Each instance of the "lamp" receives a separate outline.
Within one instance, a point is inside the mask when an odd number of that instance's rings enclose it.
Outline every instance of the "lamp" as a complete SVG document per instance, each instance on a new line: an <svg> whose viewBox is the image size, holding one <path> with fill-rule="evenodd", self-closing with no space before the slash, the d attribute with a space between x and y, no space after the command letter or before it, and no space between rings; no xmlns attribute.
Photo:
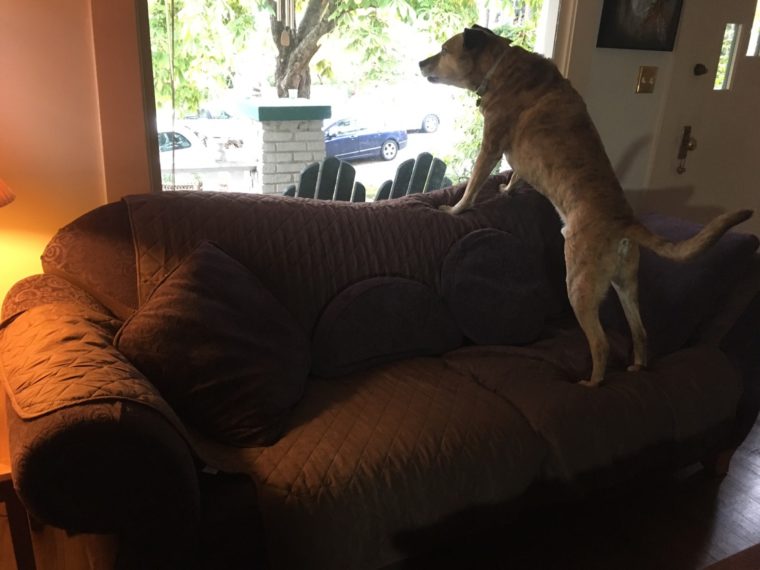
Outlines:
<svg viewBox="0 0 760 570"><path fill-rule="evenodd" d="M0 178L0 208L9 204L15 199L15 195L4 181Z"/></svg>

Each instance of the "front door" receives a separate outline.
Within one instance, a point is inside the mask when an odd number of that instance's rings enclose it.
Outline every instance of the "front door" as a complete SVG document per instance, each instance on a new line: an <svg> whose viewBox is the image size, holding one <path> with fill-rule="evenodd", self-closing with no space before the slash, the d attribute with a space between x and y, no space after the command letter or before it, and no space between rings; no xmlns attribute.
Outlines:
<svg viewBox="0 0 760 570"><path fill-rule="evenodd" d="M647 193L653 203L671 192L683 196L674 213L699 221L704 221L719 213L740 208L754 208L755 217L741 226L741 230L760 234L760 57L747 54L757 0L685 0L683 4L669 90L663 108L651 165L650 188L655 191ZM646 210L662 210L661 204L645 203ZM757 53L757 49L752 47L748 50ZM690 134L683 136L689 126ZM674 209L672 200L668 209Z"/></svg>

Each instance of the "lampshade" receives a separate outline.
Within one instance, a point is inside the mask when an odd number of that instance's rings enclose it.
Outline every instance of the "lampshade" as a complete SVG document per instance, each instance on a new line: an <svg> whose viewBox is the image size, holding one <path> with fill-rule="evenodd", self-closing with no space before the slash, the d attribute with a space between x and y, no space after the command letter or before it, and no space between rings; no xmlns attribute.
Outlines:
<svg viewBox="0 0 760 570"><path fill-rule="evenodd" d="M0 207L6 206L10 203L15 199L15 195L4 181L0 178Z"/></svg>

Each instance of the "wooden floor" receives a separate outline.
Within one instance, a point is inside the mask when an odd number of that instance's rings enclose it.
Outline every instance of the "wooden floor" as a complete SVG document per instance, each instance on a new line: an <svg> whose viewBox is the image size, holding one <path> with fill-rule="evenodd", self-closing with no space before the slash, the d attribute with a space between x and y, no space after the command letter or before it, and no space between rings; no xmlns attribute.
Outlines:
<svg viewBox="0 0 760 570"><path fill-rule="evenodd" d="M463 546L454 547L426 560L396 564L386 570L458 570L462 569L493 570L693 570L702 569L760 543L760 419L732 459L728 476L720 480L696 466L659 483L606 501L602 499L522 517L520 523L501 530L501 534ZM760 570L756 548L750 555L714 570Z"/></svg>
<svg viewBox="0 0 760 570"><path fill-rule="evenodd" d="M547 570L699 570L760 542L760 420L734 457L728 475L720 481L699 470L686 471L645 492L632 493L608 502L599 500L585 504L580 514L577 508L552 510L550 516L531 516L497 539L502 546L495 550L473 544L466 548L453 548L428 561L399 564L398 568ZM48 528L34 536L38 567L42 570L76 570L110 568L109 551L97 548L85 537L67 538L64 533ZM0 570L15 569L4 511L0 504ZM720 570L759 570L760 564L744 565L720 566ZM745 560L760 560L757 556L744 556Z"/></svg>

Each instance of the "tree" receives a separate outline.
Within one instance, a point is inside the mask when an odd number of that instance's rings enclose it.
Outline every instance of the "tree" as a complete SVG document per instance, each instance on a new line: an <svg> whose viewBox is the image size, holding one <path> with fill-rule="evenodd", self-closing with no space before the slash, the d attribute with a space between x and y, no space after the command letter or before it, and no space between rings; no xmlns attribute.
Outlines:
<svg viewBox="0 0 760 570"><path fill-rule="evenodd" d="M271 33L278 50L275 74L275 86L279 97L287 97L287 89L297 89L299 97L309 98L311 90L311 63L320 46L321 40L328 34L338 29L342 35L354 38L370 48L362 51L365 58L375 57L382 64L383 54L382 45L373 43L387 27L389 17L396 17L405 23L414 21L420 24L420 32L440 35L450 31L453 23L460 28L465 22L474 21L478 13L473 0L308 0L295 32L286 29L284 24L275 17L276 0L268 0L271 11Z"/></svg>
<svg viewBox="0 0 760 570"><path fill-rule="evenodd" d="M197 112L199 103L206 98L215 86L231 86L234 82L235 72L232 55L244 45L250 32L254 27L253 10L242 0L148 0L155 95L158 107L171 108L183 114Z"/></svg>
<svg viewBox="0 0 760 570"><path fill-rule="evenodd" d="M394 49L401 49L388 32L394 22L414 24L414 33L434 38L439 42L464 27L479 21L479 15L488 4L488 14L519 13L527 21L543 0L297 0L300 19L295 30L286 30L283 22L276 19L276 0L148 0L156 98L160 107L171 107L183 113L196 113L199 103L221 86L228 87L235 85L234 53L252 43L255 35L264 33L261 16L269 13L268 32L276 48L273 83L279 97L286 97L289 89L297 89L300 97L309 98L311 91L313 66L329 75L330 61L313 61L323 39L333 32L348 42L349 48L367 68L365 77L389 80L395 57Z"/></svg>

